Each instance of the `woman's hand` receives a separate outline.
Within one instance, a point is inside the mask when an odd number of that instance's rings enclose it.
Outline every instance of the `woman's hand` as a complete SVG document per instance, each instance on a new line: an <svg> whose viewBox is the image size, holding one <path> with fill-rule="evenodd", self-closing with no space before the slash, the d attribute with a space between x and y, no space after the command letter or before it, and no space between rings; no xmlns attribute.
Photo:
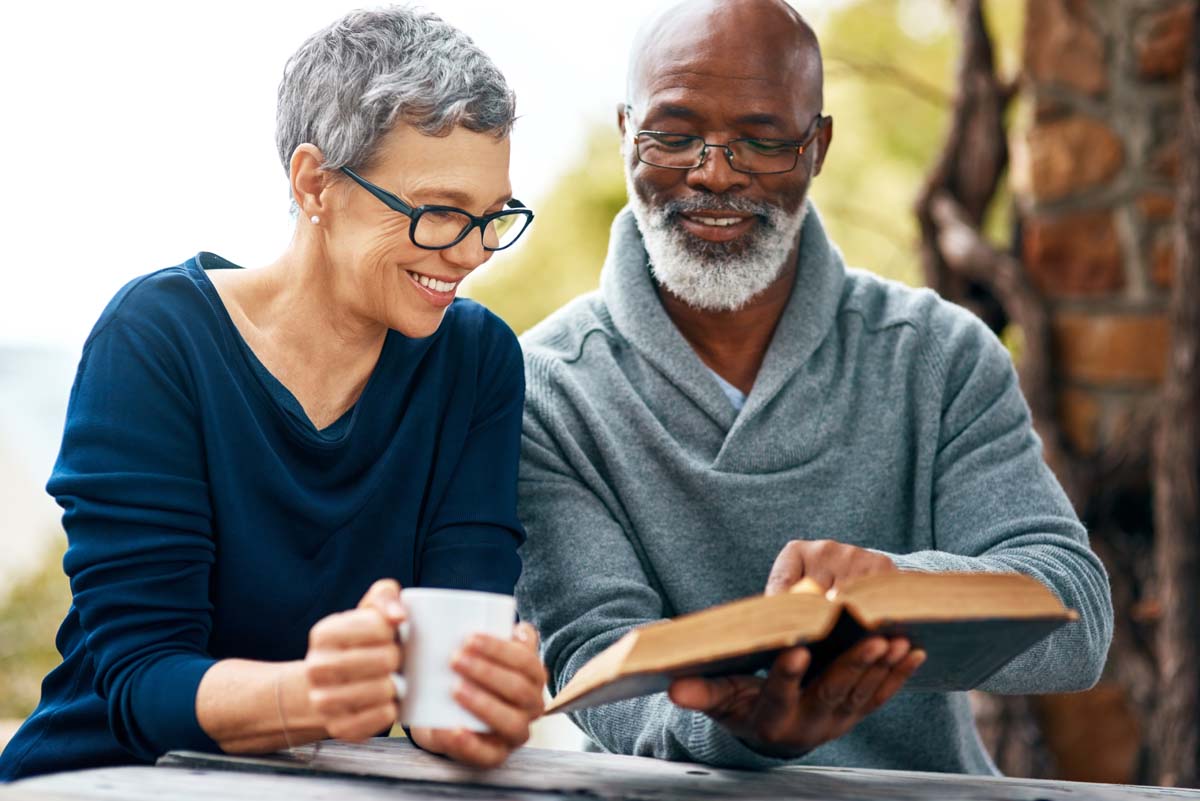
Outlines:
<svg viewBox="0 0 1200 801"><path fill-rule="evenodd" d="M489 733L482 734L463 729L412 729L413 739L423 748L475 767L490 768L499 766L510 753L527 742L530 735L530 724L544 712L543 691L547 676L538 654L538 638L535 629L525 622L515 626L513 639L506 641L484 635L471 637L452 661L451 667L463 678L454 695L455 701L489 727Z"/></svg>
<svg viewBox="0 0 1200 801"><path fill-rule="evenodd" d="M374 583L354 610L329 615L314 625L310 632L308 653L304 661L309 702L321 720L329 736L338 739L361 741L387 731L397 719L398 706L392 674L400 670L403 663L403 651L397 636L397 626L407 617L400 599L400 586L395 580L385 579Z"/></svg>

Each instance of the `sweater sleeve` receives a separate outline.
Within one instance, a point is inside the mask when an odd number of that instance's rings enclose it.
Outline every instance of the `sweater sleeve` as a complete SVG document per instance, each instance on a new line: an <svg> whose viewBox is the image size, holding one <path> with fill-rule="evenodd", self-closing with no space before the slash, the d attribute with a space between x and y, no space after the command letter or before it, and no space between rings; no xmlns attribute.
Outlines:
<svg viewBox="0 0 1200 801"><path fill-rule="evenodd" d="M635 626L659 621L665 616L661 596L652 585L630 539L595 486L599 475L582 476L572 465L589 471L589 462L566 432L552 433L562 420L545 378L547 365L530 364L530 397L524 420L519 488L520 513L529 536L521 550L524 568L517 590L518 612L542 633L543 658L550 675L550 691L555 695L591 659ZM789 764L756 753L706 715L674 706L664 692L571 713L571 719L597 744L609 752L704 763L723 767L757 769Z"/></svg>
<svg viewBox="0 0 1200 801"><path fill-rule="evenodd" d="M64 509L63 521L69 544L64 563L89 654L95 665L95 692L107 703L108 723L118 743L147 762L170 749L219 750L196 721L195 698L202 676L214 661L206 653L211 625L209 578L215 555L201 433L182 362L169 339L151 326L135 327L116 316L96 330L85 348L71 396L62 447L47 489Z"/></svg>
<svg viewBox="0 0 1200 801"><path fill-rule="evenodd" d="M422 546L418 575L419 586L465 589L511 594L522 569L518 549L525 535L517 514L517 484L524 389L524 369L520 347L512 331L489 312L485 318L487 337L479 357L477 400L469 431L445 495L440 500L430 531Z"/></svg>
<svg viewBox="0 0 1200 801"><path fill-rule="evenodd" d="M934 331L929 370L944 388L940 433L933 477L933 522L935 549L891 556L901 569L929 571L1004 571L1025 573L1049 587L1067 607L1079 610L1080 619L1063 627L1015 659L981 686L986 691L1006 693L1070 692L1092 686L1101 675L1112 634L1113 616L1108 578L1066 496L1044 460L1009 354L987 328L965 311L947 308Z"/></svg>

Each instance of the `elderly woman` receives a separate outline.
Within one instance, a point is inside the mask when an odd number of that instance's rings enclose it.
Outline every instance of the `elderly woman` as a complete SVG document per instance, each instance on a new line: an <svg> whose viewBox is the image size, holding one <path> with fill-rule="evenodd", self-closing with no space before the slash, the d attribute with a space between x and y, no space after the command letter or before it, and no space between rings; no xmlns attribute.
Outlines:
<svg viewBox="0 0 1200 801"><path fill-rule="evenodd" d="M170 749L265 752L329 737L360 739L387 732L397 717L393 673L404 659L395 631L404 614L400 585L511 592L519 572L516 479L523 393L522 357L512 331L478 304L454 299L461 280L521 234L533 215L512 198L508 174L514 97L493 63L466 36L430 13L395 8L350 14L307 41L288 63L279 93L276 141L299 215L292 243L273 264L247 271L210 252L134 280L113 298L85 344L70 402L62 449L48 488L64 509L73 603L57 636L64 662L45 679L41 703L0 757L0 779L111 764L149 762ZM491 727L490 733L417 730L411 736L422 747L477 766L495 765L527 740L530 722L541 713L544 678L533 630L522 623L511 640L477 638L447 668L462 674L456 700Z"/></svg>

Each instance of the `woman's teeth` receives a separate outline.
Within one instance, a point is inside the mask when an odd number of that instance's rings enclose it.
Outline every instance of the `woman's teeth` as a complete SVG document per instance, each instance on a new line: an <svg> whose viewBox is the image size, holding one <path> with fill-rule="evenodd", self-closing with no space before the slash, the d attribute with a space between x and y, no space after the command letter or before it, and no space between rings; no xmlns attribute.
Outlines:
<svg viewBox="0 0 1200 801"><path fill-rule="evenodd" d="M432 290L440 292L449 292L456 288L459 282L444 282L428 276L409 271L409 275L421 285Z"/></svg>

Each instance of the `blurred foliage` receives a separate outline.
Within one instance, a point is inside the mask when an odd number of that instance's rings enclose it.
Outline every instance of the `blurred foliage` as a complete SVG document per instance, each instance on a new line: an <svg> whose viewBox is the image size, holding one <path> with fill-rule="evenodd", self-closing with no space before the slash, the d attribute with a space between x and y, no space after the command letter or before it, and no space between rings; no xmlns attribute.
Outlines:
<svg viewBox="0 0 1200 801"><path fill-rule="evenodd" d="M911 209L926 174L939 154L951 110L959 31L946 0L865 0L833 10L815 21L826 63L825 112L835 118L834 140L821 175L811 191L832 238L842 250L848 263L912 285L921 281L916 222ZM495 311L520 333L572 298L597 286L611 220L626 198L615 123L595 130L577 162L546 195L531 204L538 215L527 237L509 253L503 253L469 280L464 291ZM1014 75L1019 62L1023 4L1017 0L991 0L985 4L1003 75ZM988 219L987 232L999 242L1009 241L1009 196L1002 192Z"/></svg>
<svg viewBox="0 0 1200 801"><path fill-rule="evenodd" d="M591 135L577 165L560 178L548 196L533 205L536 216L531 228L510 253L497 253L494 262L470 277L464 292L494 310L519 334L571 299L596 287L606 249L611 223L617 212L625 205L626 193L619 152L621 143L615 129L598 129Z"/></svg>
<svg viewBox="0 0 1200 801"><path fill-rule="evenodd" d="M39 698L41 679L62 660L55 646L55 634L70 605L69 583L62 570L61 560L66 541L60 536L55 549L48 554L40 570L18 583L0 603L0 718L22 718L31 713Z"/></svg>

